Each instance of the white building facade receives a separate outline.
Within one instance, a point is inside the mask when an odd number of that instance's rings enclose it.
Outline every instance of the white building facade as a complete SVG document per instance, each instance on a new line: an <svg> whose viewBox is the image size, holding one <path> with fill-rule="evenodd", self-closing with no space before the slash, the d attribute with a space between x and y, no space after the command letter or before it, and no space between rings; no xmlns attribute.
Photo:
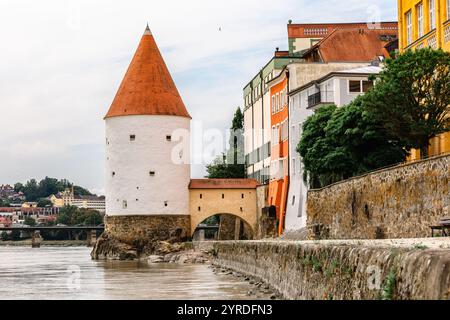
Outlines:
<svg viewBox="0 0 450 320"><path fill-rule="evenodd" d="M288 66L290 73L290 79L289 130L290 184L287 202L285 227L287 232L300 229L306 227L307 222L306 205L308 186L304 179L304 171L301 157L296 150L301 138L303 124L307 118L313 114L316 109L323 105L334 104L339 107L347 104L368 90L372 85L372 81L368 80L370 76L378 74L382 69L377 66L369 66L365 63L331 63L327 64L293 64Z"/></svg>

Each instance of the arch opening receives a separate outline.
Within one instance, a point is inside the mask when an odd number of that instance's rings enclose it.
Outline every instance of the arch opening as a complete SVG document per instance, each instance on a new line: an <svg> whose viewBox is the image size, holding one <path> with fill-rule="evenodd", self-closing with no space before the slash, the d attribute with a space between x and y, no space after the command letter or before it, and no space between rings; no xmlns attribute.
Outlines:
<svg viewBox="0 0 450 320"><path fill-rule="evenodd" d="M194 230L192 237L194 241L202 241L225 240L252 240L254 235L251 225L246 221L236 215L228 213L218 213L220 214L215 214L208 217L198 224Z"/></svg>

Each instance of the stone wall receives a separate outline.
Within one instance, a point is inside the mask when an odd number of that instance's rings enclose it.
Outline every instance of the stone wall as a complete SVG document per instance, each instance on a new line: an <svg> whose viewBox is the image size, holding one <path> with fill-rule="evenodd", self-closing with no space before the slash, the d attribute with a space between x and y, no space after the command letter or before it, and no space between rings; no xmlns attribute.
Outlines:
<svg viewBox="0 0 450 320"><path fill-rule="evenodd" d="M138 239L156 239L164 241L173 238L186 238L190 237L190 216L186 215L156 215L152 216L105 216L105 230L109 235L114 237L120 241L126 243L132 243Z"/></svg>
<svg viewBox="0 0 450 320"><path fill-rule="evenodd" d="M160 215L146 216L140 215L138 216L105 216L105 230L97 242L91 254L92 259L116 259L125 260L136 259L146 255L152 254L157 248L159 242L163 241L176 242L186 241L191 236L190 227L190 215Z"/></svg>
<svg viewBox="0 0 450 320"><path fill-rule="evenodd" d="M431 235L429 226L437 224L442 217L449 215L450 199L450 156L447 155L379 171L338 183L322 189L309 191L307 203L308 225L311 232L311 237L317 238L344 239L408 238L427 237Z"/></svg>
<svg viewBox="0 0 450 320"><path fill-rule="evenodd" d="M307 300L390 299L450 299L450 250L423 250L418 247L404 248L395 248L391 246L357 245L310 242L265 241L265 242L249 241L251 242L214 242L215 264L251 276L261 279L276 289L287 299Z"/></svg>

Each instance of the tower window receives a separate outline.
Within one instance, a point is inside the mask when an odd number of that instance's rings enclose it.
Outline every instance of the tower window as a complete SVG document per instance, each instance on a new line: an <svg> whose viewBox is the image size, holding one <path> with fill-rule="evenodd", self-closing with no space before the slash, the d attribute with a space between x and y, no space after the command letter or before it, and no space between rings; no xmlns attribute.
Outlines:
<svg viewBox="0 0 450 320"><path fill-rule="evenodd" d="M130 135L130 141L135 141L136 140L136 136L134 135Z"/></svg>
<svg viewBox="0 0 450 320"><path fill-rule="evenodd" d="M125 200L123 200L123 209L127 209L127 201Z"/></svg>
<svg viewBox="0 0 450 320"><path fill-rule="evenodd" d="M243 207L240 207L240 211L243 212Z"/></svg>
<svg viewBox="0 0 450 320"><path fill-rule="evenodd" d="M172 136L170 135L166 135L166 140L170 142L171 140L172 142Z"/></svg>
<svg viewBox="0 0 450 320"><path fill-rule="evenodd" d="M151 171L149 172L150 176L155 176L156 172L155 174L155 171Z"/></svg>

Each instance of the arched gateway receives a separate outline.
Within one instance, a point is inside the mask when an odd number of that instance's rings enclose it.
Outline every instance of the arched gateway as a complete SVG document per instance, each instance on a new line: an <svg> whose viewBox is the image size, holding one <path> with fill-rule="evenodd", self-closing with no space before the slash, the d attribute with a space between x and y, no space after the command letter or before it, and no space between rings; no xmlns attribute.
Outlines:
<svg viewBox="0 0 450 320"><path fill-rule="evenodd" d="M249 227L251 235L254 235L256 230L257 216L257 207L256 188L258 184L256 180L250 179L192 179L189 186L190 200L190 205L191 235L193 235L198 225L210 217L217 215L225 215L235 217L243 221Z"/></svg>

